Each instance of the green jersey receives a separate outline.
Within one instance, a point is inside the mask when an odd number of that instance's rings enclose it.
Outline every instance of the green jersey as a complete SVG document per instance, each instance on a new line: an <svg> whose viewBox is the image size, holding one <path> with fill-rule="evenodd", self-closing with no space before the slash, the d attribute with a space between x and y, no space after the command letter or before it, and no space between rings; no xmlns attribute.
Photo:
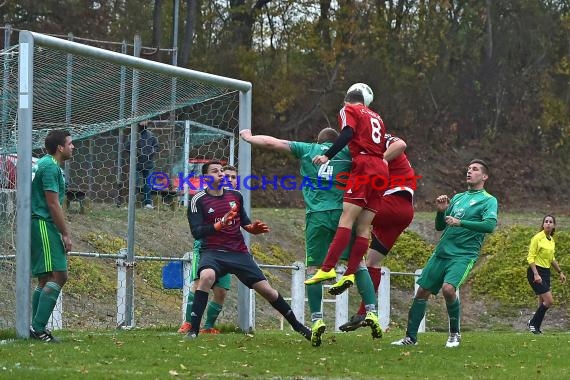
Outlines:
<svg viewBox="0 0 570 380"><path fill-rule="evenodd" d="M352 162L348 147L344 148L331 160L327 164L319 165L312 164L312 160L316 155L321 155L329 149L332 143L311 143L297 142L291 141L289 146L293 155L301 161L300 172L303 181L301 185L306 208L306 213L342 209L342 203L344 191L341 188L342 184L337 181L339 175L346 177L351 169Z"/></svg>
<svg viewBox="0 0 570 380"><path fill-rule="evenodd" d="M62 206L65 196L65 181L63 173L57 161L50 155L46 155L37 162L37 166L32 184L31 199L32 218L37 218L53 222L47 203L44 192L49 191L58 193L59 202Z"/></svg>
<svg viewBox="0 0 570 380"><path fill-rule="evenodd" d="M497 221L498 204L496 198L483 189L476 191L469 191L457 194L451 199L449 207L445 210L445 216L451 216L466 221L480 222L487 220L492 220ZM447 226L443 231L442 235L435 249L434 255L443 258L449 258L460 257L477 260L485 237L485 233L473 231L463 227L457 227Z"/></svg>

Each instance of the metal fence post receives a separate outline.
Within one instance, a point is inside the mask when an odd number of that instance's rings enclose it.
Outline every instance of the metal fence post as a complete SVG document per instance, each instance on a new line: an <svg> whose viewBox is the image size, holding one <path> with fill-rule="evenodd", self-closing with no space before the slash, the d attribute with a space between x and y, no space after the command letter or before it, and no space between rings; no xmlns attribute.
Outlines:
<svg viewBox="0 0 570 380"><path fill-rule="evenodd" d="M294 262L293 265L299 268L297 269L293 269L292 272L291 295L291 306L294 313L298 320L303 324L305 323L305 286L304 282L305 276L305 267L304 263L300 262Z"/></svg>
<svg viewBox="0 0 570 380"><path fill-rule="evenodd" d="M389 328L390 320L390 306L391 302L390 295L390 284L391 276L389 268L385 267L381 267L381 279L380 284L378 290L378 307L379 323L381 327L384 331Z"/></svg>

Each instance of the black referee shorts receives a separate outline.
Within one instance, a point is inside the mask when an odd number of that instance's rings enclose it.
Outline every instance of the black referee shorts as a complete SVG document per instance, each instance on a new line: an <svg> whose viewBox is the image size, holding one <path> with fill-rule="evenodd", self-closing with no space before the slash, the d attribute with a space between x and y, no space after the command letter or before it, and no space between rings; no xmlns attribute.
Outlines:
<svg viewBox="0 0 570 380"><path fill-rule="evenodd" d="M266 279L258 265L254 262L252 255L249 253L224 251L206 250L200 252L200 263L198 269L198 276L203 269L210 268L214 270L216 274L216 280L228 273L234 274L244 285L251 289L253 284Z"/></svg>
<svg viewBox="0 0 570 380"><path fill-rule="evenodd" d="M531 287L534 291L536 295L540 295L546 293L550 291L550 285L551 281L550 277L551 273L550 268L545 268L537 266L536 267L538 273L542 279L542 283L540 284L534 282L534 275L532 270L529 265L527 272L527 278L529 283Z"/></svg>

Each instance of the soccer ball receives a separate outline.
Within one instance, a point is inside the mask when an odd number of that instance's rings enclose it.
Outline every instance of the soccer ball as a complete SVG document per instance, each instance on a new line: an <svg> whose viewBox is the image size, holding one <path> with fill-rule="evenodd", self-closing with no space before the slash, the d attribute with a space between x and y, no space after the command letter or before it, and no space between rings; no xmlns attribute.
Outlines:
<svg viewBox="0 0 570 380"><path fill-rule="evenodd" d="M347 93L353 91L359 91L362 93L364 100L364 104L368 107L373 100L374 95L372 90L367 84L363 83L356 83L352 85L351 85L347 91Z"/></svg>

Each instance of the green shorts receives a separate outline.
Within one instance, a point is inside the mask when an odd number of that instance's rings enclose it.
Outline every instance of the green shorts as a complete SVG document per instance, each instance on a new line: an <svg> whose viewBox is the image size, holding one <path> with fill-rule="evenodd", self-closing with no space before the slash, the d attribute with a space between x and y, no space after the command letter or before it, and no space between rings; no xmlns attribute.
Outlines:
<svg viewBox="0 0 570 380"><path fill-rule="evenodd" d="M417 281L418 285L436 295L441 289L443 283L447 283L453 285L457 290L466 279L472 268L476 260L467 258L442 258L432 255L424 267L420 276Z"/></svg>
<svg viewBox="0 0 570 380"><path fill-rule="evenodd" d="M200 279L197 272L199 267L200 261L200 253L198 249L194 249L192 253L192 257L191 280L192 282ZM214 285L227 290L230 290L231 286L231 275L229 273L219 278L218 278Z"/></svg>
<svg viewBox="0 0 570 380"><path fill-rule="evenodd" d="M305 235L306 249L306 266L321 266L326 256L338 226L338 222L343 210L330 210L328 211L313 212L306 215ZM351 245L342 253L341 260L348 260Z"/></svg>
<svg viewBox="0 0 570 380"><path fill-rule="evenodd" d="M33 277L39 277L44 274L56 271L61 272L67 271L67 256L61 235L54 223L40 219L32 218L31 223L31 269Z"/></svg>

